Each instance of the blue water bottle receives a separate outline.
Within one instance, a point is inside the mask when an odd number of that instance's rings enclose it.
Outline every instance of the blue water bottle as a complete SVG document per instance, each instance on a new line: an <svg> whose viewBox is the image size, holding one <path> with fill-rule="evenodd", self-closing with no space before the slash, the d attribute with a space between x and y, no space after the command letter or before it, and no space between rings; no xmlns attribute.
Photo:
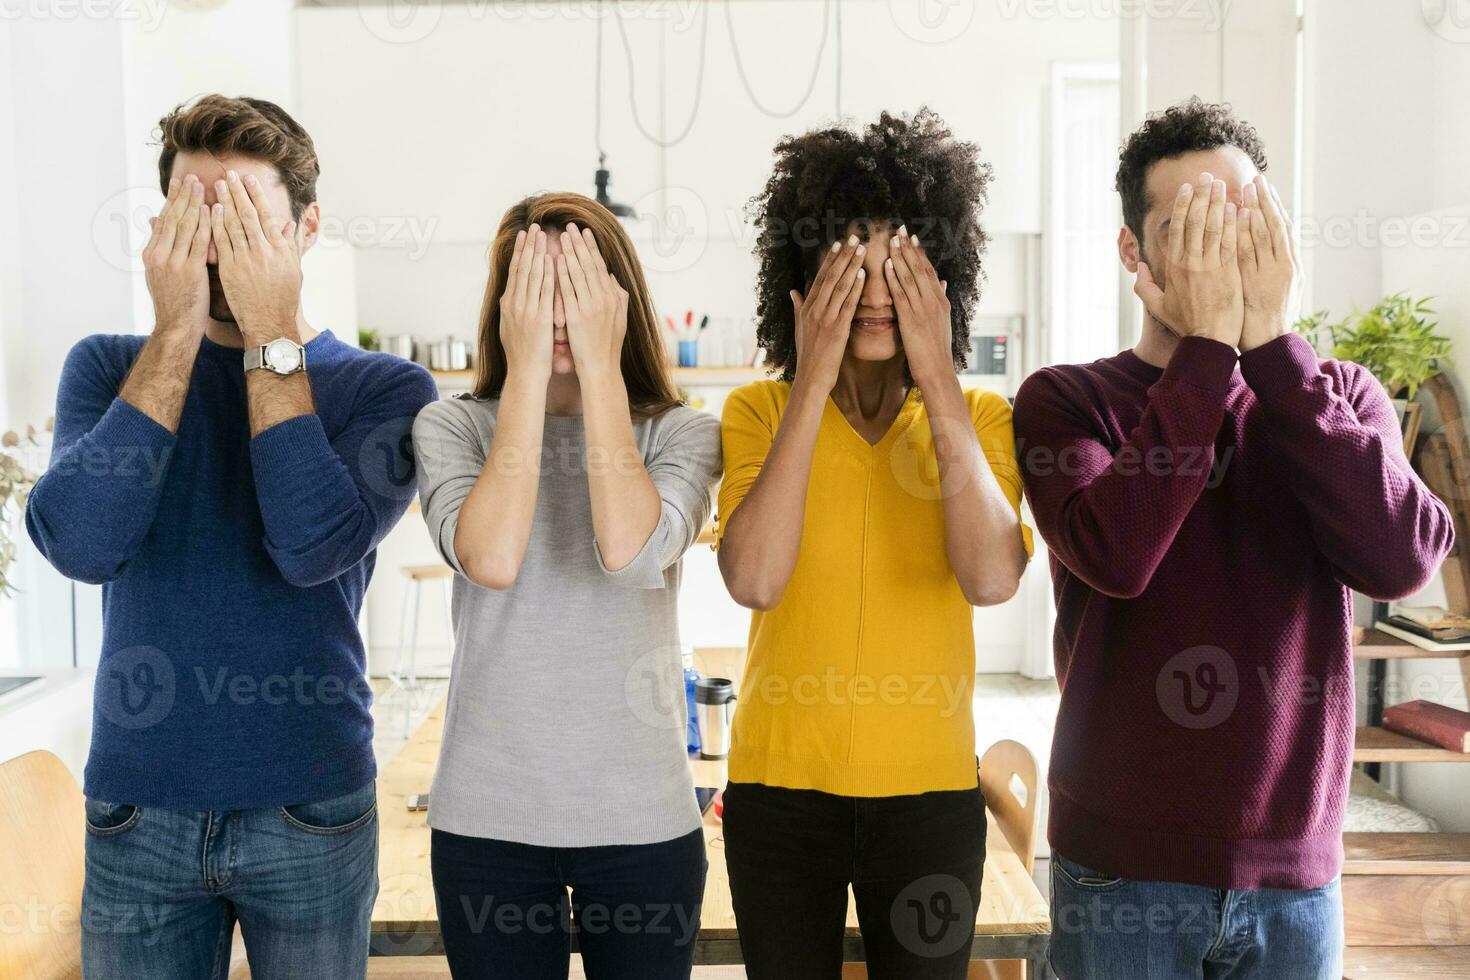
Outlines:
<svg viewBox="0 0 1470 980"><path fill-rule="evenodd" d="M701 679L701 675L693 666L693 648L685 647L682 652L682 661L687 710L687 723L686 727L688 752L692 754L700 750L700 742L697 719L695 695L697 682Z"/></svg>

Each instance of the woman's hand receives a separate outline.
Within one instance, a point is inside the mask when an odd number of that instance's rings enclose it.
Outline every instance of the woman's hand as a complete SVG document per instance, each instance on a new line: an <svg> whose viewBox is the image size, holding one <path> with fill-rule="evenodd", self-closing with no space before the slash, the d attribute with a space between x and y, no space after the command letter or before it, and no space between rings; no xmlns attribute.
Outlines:
<svg viewBox="0 0 1470 980"><path fill-rule="evenodd" d="M606 376L621 376L621 354L627 327L628 293L608 271L591 231L571 223L561 235L562 254L556 259L556 274L566 315L568 339L578 376L588 380Z"/></svg>
<svg viewBox="0 0 1470 980"><path fill-rule="evenodd" d="M552 264L546 258L546 234L536 223L517 234L504 292L500 300L500 338L506 354L508 372L517 374L532 373L550 375L553 350L553 319L552 314L555 282Z"/></svg>
<svg viewBox="0 0 1470 980"><path fill-rule="evenodd" d="M947 283L940 281L917 236L909 236L902 225L890 242L890 256L885 263L884 274L897 312L899 329L910 372L916 384L922 389L956 376L953 352L951 306L947 296Z"/></svg>
<svg viewBox="0 0 1470 980"><path fill-rule="evenodd" d="M825 394L835 386L849 337L853 317L861 295L866 274L861 263L866 250L854 234L845 243L835 242L823 259L806 297L794 289L790 294L794 308L797 357L796 382L808 381Z"/></svg>

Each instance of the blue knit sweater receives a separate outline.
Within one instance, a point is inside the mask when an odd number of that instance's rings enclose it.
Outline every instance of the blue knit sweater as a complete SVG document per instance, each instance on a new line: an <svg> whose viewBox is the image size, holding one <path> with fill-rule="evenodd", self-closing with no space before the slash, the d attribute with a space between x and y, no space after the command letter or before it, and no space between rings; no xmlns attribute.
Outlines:
<svg viewBox="0 0 1470 980"><path fill-rule="evenodd" d="M358 351L326 332L306 344L306 361L317 410L251 437L241 351L203 340L197 356L179 429L174 435L117 396L146 338L96 335L80 342L68 356L60 382L53 459L29 498L25 523L38 548L66 577L103 585L103 640L94 701L94 729L85 778L86 795L102 801L176 808L228 810L308 802L343 794L373 779L372 728L358 615L375 563L375 548L404 512L415 491L409 435L417 411L437 397L433 380L421 367L389 355Z"/></svg>

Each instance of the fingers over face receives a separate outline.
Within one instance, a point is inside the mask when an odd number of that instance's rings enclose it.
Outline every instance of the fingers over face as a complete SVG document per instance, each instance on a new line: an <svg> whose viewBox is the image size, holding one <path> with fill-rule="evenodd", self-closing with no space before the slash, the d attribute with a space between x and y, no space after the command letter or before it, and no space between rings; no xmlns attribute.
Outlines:
<svg viewBox="0 0 1470 980"><path fill-rule="evenodd" d="M237 251L247 248L249 241L239 212L237 203L227 181L219 179L215 186L217 198L215 208L221 210L223 217L223 230L230 240L232 248Z"/></svg>
<svg viewBox="0 0 1470 980"><path fill-rule="evenodd" d="M229 170L225 182L247 242L258 247L266 240L258 212L238 172Z"/></svg>
<svg viewBox="0 0 1470 980"><path fill-rule="evenodd" d="M832 305L840 305L845 296L836 291L844 276L852 272L855 266L860 267L866 249L856 235L850 235L845 241L834 243L808 293L819 309L826 309Z"/></svg>
<svg viewBox="0 0 1470 980"><path fill-rule="evenodd" d="M1168 251L1169 262L1173 264L1183 264L1187 245L1187 227L1188 217L1195 195L1195 186L1191 183L1184 183L1180 188L1174 201L1169 232Z"/></svg>
<svg viewBox="0 0 1470 980"><path fill-rule="evenodd" d="M230 264L233 260L235 244L228 231L225 217L227 209L224 204L217 201L211 209L211 237L214 243L219 261L222 266Z"/></svg>
<svg viewBox="0 0 1470 980"><path fill-rule="evenodd" d="M1223 233L1226 196L1224 181L1210 179L1208 204L1204 213L1204 228L1201 240L1201 255L1207 268L1219 265Z"/></svg>
<svg viewBox="0 0 1470 980"><path fill-rule="evenodd" d="M275 214L266 196L264 187L255 175L251 174L245 176L241 182L248 198L255 210L260 227L266 238L273 243L282 244L286 238L285 225L281 218Z"/></svg>

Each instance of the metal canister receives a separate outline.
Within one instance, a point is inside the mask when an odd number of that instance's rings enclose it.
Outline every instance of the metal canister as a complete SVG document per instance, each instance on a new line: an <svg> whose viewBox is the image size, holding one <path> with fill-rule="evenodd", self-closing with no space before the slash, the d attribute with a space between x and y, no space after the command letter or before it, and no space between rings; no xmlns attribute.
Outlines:
<svg viewBox="0 0 1470 980"><path fill-rule="evenodd" d="M701 678L696 685L695 698L697 707L700 742L700 754L702 759L724 759L729 753L731 725L736 697L733 682L729 679L717 677Z"/></svg>

